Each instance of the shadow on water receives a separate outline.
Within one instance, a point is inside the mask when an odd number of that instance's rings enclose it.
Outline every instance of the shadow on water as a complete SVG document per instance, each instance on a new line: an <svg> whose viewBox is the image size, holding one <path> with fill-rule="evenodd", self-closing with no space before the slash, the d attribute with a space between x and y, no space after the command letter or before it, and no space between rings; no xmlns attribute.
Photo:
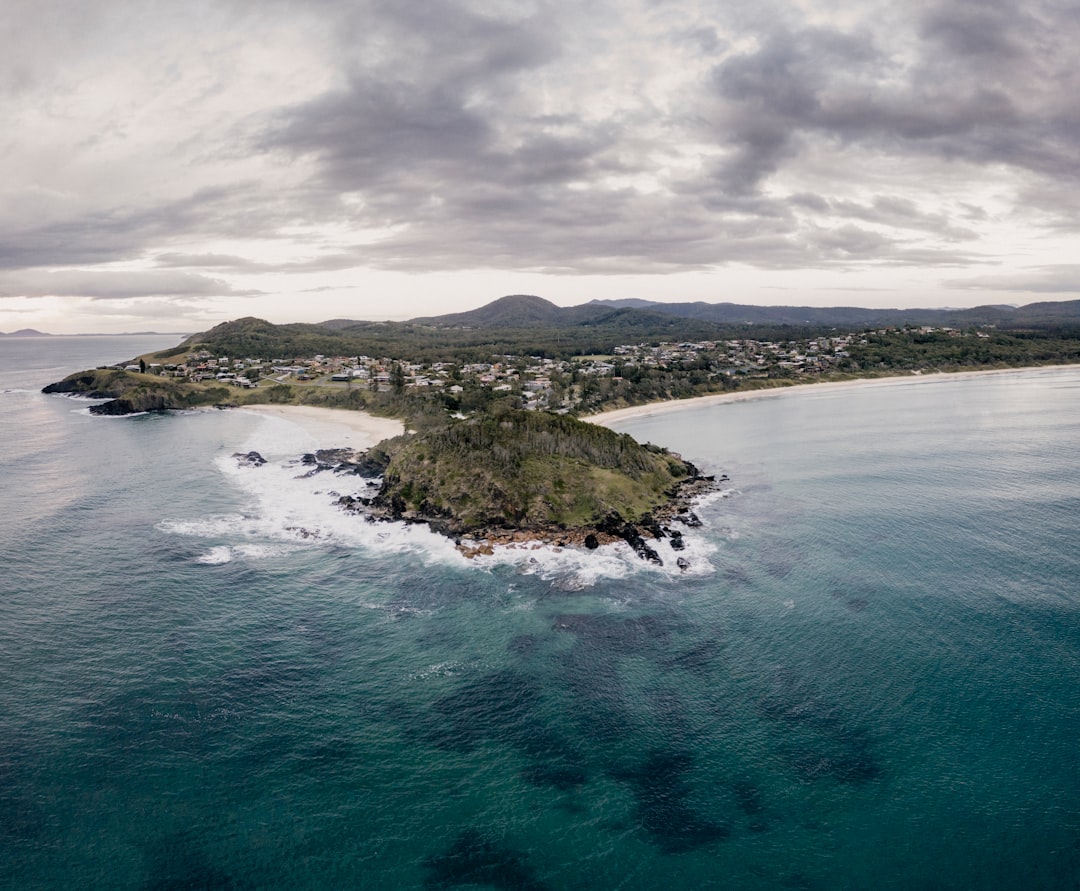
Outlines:
<svg viewBox="0 0 1080 891"><path fill-rule="evenodd" d="M538 891L546 887L537 877L525 854L487 839L476 829L467 829L460 834L445 853L427 858L424 862L428 872L424 887L435 889L466 885L486 887L511 891Z"/></svg>

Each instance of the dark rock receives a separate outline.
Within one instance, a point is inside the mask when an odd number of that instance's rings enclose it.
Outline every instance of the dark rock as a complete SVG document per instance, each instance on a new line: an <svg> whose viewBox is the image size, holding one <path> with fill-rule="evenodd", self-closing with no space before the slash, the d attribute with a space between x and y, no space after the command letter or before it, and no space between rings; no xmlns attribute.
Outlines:
<svg viewBox="0 0 1080 891"><path fill-rule="evenodd" d="M685 571L690 567L690 563L685 557L681 557L677 558L676 564L680 570Z"/></svg>
<svg viewBox="0 0 1080 891"><path fill-rule="evenodd" d="M91 414L103 416L120 416L147 412L168 410L173 407L165 397L157 394L145 394L138 397L114 399L108 402L91 406L89 410Z"/></svg>
<svg viewBox="0 0 1080 891"><path fill-rule="evenodd" d="M251 451L247 453L235 453L231 456L237 460L239 466L258 467L265 465L268 462L256 451Z"/></svg>
<svg viewBox="0 0 1080 891"><path fill-rule="evenodd" d="M114 392L104 392L94 388L96 377L90 373L81 375L68 377L61 381L49 384L41 390L46 394L70 394L74 393L91 398L115 398L118 394Z"/></svg>
<svg viewBox="0 0 1080 891"><path fill-rule="evenodd" d="M613 511L595 525L598 532L621 538L642 558L657 565L662 565L662 560L654 549L646 543L635 525L625 521L618 513Z"/></svg>
<svg viewBox="0 0 1080 891"><path fill-rule="evenodd" d="M670 545L673 550L677 551L681 551L685 549L685 544L682 532L676 530L670 532Z"/></svg>
<svg viewBox="0 0 1080 891"><path fill-rule="evenodd" d="M386 469L389 460L384 453L358 452L349 448L336 448L334 449L320 449L302 456L301 463L312 468L311 474L323 471L331 471L337 474L351 474L370 479L381 477Z"/></svg>
<svg viewBox="0 0 1080 891"><path fill-rule="evenodd" d="M590 550L596 550L599 546L599 542L595 534L590 533L585 536L583 543L586 548Z"/></svg>

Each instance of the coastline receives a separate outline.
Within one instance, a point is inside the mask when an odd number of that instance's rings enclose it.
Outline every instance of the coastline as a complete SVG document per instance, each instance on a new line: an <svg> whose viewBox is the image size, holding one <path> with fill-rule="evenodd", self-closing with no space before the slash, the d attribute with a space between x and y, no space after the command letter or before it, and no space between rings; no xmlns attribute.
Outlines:
<svg viewBox="0 0 1080 891"><path fill-rule="evenodd" d="M1057 364L949 372L903 374L835 381L797 383L791 385L703 395L686 399L664 400L581 416L580 420L605 426L685 409L779 397L792 392L836 392L856 388L883 387L900 383L925 384L950 380L1073 369L1080 368L1080 364ZM236 410L273 416L288 420L301 426L317 439L360 450L369 448L383 440L405 433L404 423L397 419L380 417L352 409L297 405L277 405L260 403L243 406Z"/></svg>
<svg viewBox="0 0 1080 891"><path fill-rule="evenodd" d="M256 404L243 406L235 410L280 418L299 425L323 447L347 447L359 450L369 449L382 440L401 435L405 430L403 422L397 419L379 417L362 411L311 406Z"/></svg>
<svg viewBox="0 0 1080 891"><path fill-rule="evenodd" d="M776 387L768 387L738 392L727 392L683 399L665 400L582 416L581 420L605 427L625 421L630 421L688 408L706 407L712 405L775 398L794 392L835 392L849 389L890 386L900 382L919 384L1008 374L1052 371L1080 368L1078 364L1064 364L949 372L893 375L840 381L808 382Z"/></svg>

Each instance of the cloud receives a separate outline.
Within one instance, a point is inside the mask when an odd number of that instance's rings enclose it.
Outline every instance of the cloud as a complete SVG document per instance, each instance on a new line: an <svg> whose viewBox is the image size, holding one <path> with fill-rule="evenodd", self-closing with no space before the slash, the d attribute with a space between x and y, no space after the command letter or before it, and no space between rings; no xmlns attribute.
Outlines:
<svg viewBox="0 0 1080 891"><path fill-rule="evenodd" d="M1037 268L1016 274L994 275L949 280L945 283L948 288L983 291L1006 291L1048 294L1080 294L1080 264L1064 264L1054 266Z"/></svg>
<svg viewBox="0 0 1080 891"><path fill-rule="evenodd" d="M754 4L709 4L694 0L603 0L585 5L562 0L353 0L234 0L190 9L152 2L139 17L117 0L82 5L71 0L12 0L0 28L8 51L0 61L0 110L9 126L0 138L0 268L4 295L60 292L104 299L137 293L239 296L259 288L315 294L317 274L393 270L409 274L466 270L532 271L562 276L655 275L723 269L796 270L854 271L871 276L881 268L968 267L975 282L991 258L1011 267L1052 257L1010 254L1004 229L1066 240L1080 226L1080 133L1074 110L1080 75L1073 56L1080 29L1072 0L1033 0L1019 8L999 0L919 0L910 4L769 0ZM112 279L117 264L152 266L157 279Z"/></svg>
<svg viewBox="0 0 1080 891"><path fill-rule="evenodd" d="M218 296L255 296L257 292L240 293L224 281L184 272L76 270L26 272L19 275L0 275L0 298L53 297L83 297L98 300L123 300L149 297L167 299Z"/></svg>

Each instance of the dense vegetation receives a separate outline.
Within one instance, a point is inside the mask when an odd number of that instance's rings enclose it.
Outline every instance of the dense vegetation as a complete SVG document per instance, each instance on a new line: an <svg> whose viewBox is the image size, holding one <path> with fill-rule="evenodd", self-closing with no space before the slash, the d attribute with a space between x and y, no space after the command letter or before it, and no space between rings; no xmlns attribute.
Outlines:
<svg viewBox="0 0 1080 891"><path fill-rule="evenodd" d="M966 309L887 309L852 307L760 306L727 303L660 303L638 300L600 301L601 306L642 309L684 318L708 321L724 326L747 326L755 328L778 328L862 330L889 327L942 327L963 328L991 326L1004 331L1037 331L1066 334L1073 337L1080 335L1080 300L1041 302L1019 307L1004 305L987 305Z"/></svg>
<svg viewBox="0 0 1080 891"><path fill-rule="evenodd" d="M840 366L854 372L873 372L948 371L994 367L1020 367L1043 364L1080 362L1080 338L1065 337L1055 332L1026 332L1008 333L997 331L973 332L923 331L916 329L866 332L863 343L851 346L849 360Z"/></svg>
<svg viewBox="0 0 1080 891"><path fill-rule="evenodd" d="M177 409L228 402L234 394L230 388L214 384L194 384L173 381L154 375L111 368L100 368L75 373L44 388L44 392L78 395L90 398L107 399L122 403L102 411L98 405L90 408L92 413L129 413L143 411Z"/></svg>
<svg viewBox="0 0 1080 891"><path fill-rule="evenodd" d="M322 325L293 324L277 325L253 317L228 322L187 339L183 350L206 348L218 355L290 358L317 355L365 355L424 362L438 361L467 362L486 361L493 355L527 355L562 357L610 352L617 344L653 340L718 338L725 335L725 329L712 323L680 319L665 314L619 309L579 314L552 306L556 314L539 319L525 310L518 316L509 306L506 323L434 324L434 320L417 320L409 323L336 321Z"/></svg>
<svg viewBox="0 0 1080 891"><path fill-rule="evenodd" d="M395 508L395 514L450 521L456 532L492 528L552 527L579 528L594 524L613 512L632 522L670 502L672 487L692 474L694 469L677 457L655 447L641 445L628 436L570 418L542 412L502 411L455 422L440 430L420 434L389 445L390 457L378 503Z"/></svg>

